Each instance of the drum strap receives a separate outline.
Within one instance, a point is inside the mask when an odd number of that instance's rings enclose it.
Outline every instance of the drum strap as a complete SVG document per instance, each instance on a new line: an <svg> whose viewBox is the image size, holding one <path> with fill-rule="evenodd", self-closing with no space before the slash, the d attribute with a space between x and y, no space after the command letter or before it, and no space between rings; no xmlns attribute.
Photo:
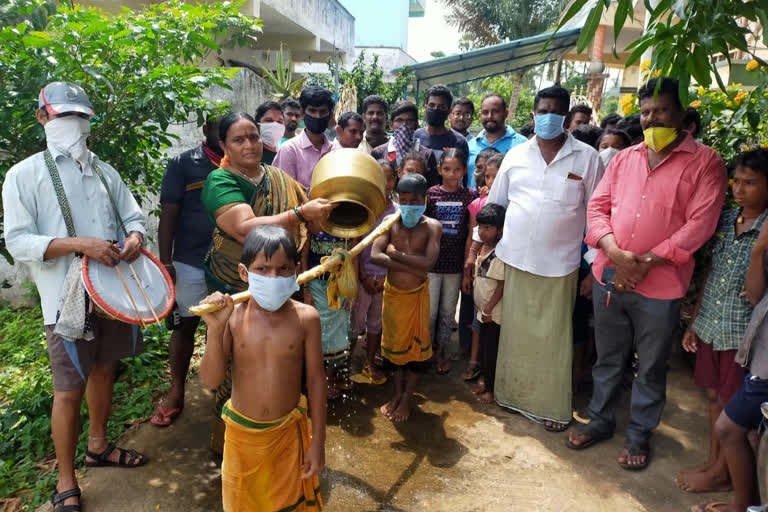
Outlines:
<svg viewBox="0 0 768 512"><path fill-rule="evenodd" d="M67 230L68 237L75 237L76 235L70 207L58 171L57 167L49 150L45 150L44 155L45 161L48 169ZM95 173L100 179L105 188L115 215L121 229L126 237L128 234L107 182L97 162L92 160L92 168Z"/></svg>

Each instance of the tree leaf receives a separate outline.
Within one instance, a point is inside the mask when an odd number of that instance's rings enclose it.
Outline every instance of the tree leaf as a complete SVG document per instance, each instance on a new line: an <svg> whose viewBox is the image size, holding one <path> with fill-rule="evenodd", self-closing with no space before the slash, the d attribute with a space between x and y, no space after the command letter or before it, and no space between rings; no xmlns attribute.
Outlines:
<svg viewBox="0 0 768 512"><path fill-rule="evenodd" d="M597 28L600 22L603 10L603 2L598 2L595 7L593 7L589 14L581 31L577 43L577 52L580 53L586 48L593 39Z"/></svg>

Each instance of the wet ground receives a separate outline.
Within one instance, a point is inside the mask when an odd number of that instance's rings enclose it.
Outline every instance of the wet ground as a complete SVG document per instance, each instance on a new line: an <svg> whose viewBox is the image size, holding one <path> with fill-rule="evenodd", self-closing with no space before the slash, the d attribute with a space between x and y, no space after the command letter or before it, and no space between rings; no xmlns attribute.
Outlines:
<svg viewBox="0 0 768 512"><path fill-rule="evenodd" d="M461 378L458 363L449 376L426 375L419 390L418 408L407 423L394 425L377 411L392 393L389 384L379 387L359 385L343 400L329 405L327 468L321 475L321 487L328 511L683 511L698 503L727 499L729 495L690 495L675 487L673 479L679 468L705 460L708 435L703 394L693 383L690 369L681 362L673 364L668 385L668 400L663 422L652 442L652 462L644 472L626 472L614 462L623 444L623 434L584 452L575 452L564 447L565 434L553 434L521 417L494 406L479 405ZM145 423L126 433L122 443L150 455L152 463L139 469L91 469L82 479L84 511L221 511L219 467L208 451L209 422L213 399L195 377L189 384L186 410L173 426L163 431ZM620 403L619 433L626 424L626 392ZM577 408L585 405L588 395L577 396Z"/></svg>

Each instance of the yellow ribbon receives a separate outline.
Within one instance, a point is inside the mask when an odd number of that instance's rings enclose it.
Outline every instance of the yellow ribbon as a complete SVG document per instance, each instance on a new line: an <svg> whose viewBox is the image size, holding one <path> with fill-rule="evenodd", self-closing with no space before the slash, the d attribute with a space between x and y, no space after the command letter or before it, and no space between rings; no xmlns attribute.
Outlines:
<svg viewBox="0 0 768 512"><path fill-rule="evenodd" d="M353 259L349 252L342 248L335 248L331 255L323 257L320 264L323 264L331 258L338 254L341 258L341 262L335 269L329 270L330 276L328 280L327 293L327 298L329 307L337 310L341 308L342 304L342 298L349 300L354 300L357 296L358 290L357 279L354 268Z"/></svg>

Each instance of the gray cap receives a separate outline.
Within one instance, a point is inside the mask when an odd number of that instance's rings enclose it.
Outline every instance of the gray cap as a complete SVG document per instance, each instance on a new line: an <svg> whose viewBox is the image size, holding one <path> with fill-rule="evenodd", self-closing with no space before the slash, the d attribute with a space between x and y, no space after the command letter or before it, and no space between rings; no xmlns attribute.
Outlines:
<svg viewBox="0 0 768 512"><path fill-rule="evenodd" d="M94 116L92 105L85 91L78 85L65 82L54 82L45 86L41 91L39 97L39 108L44 108L48 113L53 115L71 112L75 112L87 114L90 116Z"/></svg>

